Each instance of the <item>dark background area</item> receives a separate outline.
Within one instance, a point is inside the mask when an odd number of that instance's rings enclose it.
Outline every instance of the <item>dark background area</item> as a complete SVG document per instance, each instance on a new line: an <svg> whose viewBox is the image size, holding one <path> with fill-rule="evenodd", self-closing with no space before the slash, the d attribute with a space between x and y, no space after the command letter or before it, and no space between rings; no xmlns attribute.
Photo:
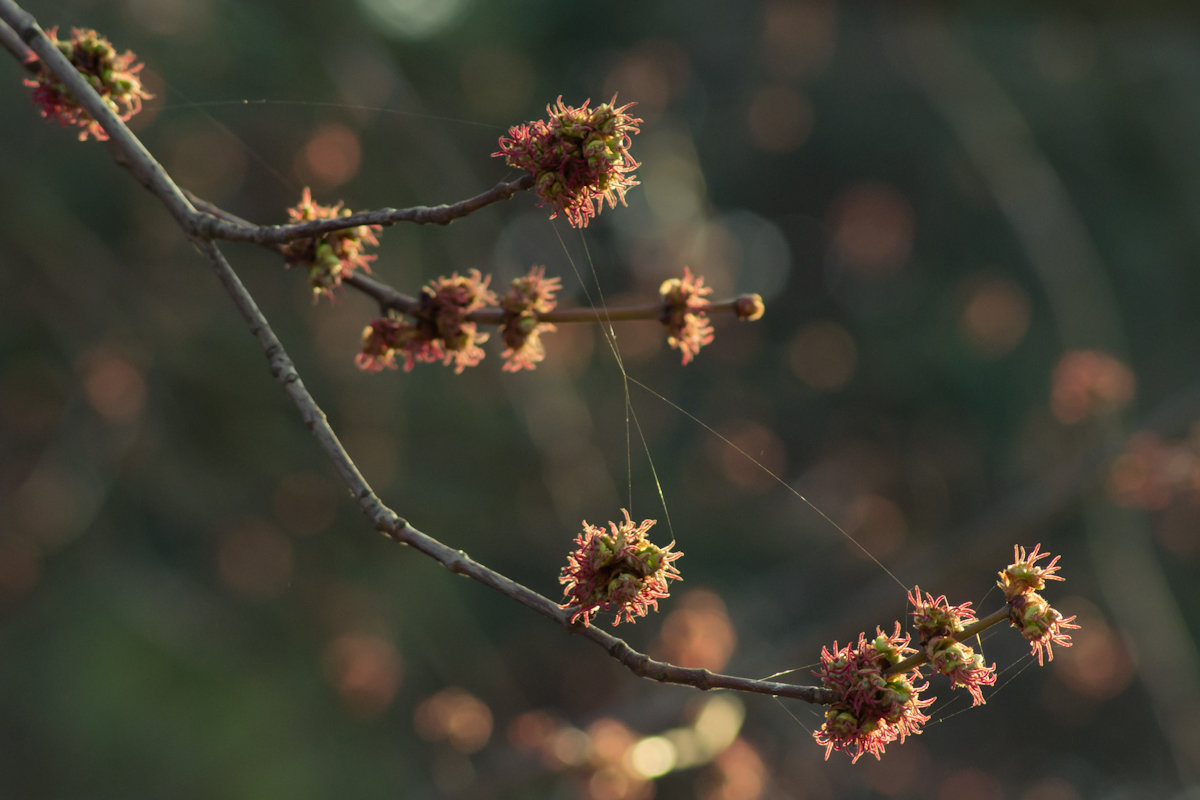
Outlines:
<svg viewBox="0 0 1200 800"><path fill-rule="evenodd" d="M409 294L436 276L480 268L501 287L536 263L564 279L563 305L583 304L593 267L609 305L652 299L660 283L690 265L717 293L761 292L768 314L752 325L717 316L715 342L684 368L654 322L618 327L627 371L761 461L779 482L678 410L634 386L631 396L669 512L669 524L635 430L630 482L622 378L597 330L572 325L546 337L547 362L534 373L502 374L497 341L479 367L364 374L352 362L373 303L349 290L314 305L306 280L264 249L223 245L377 494L424 531L551 598L580 520L656 517L655 540L677 539L684 578L654 616L615 631L655 656L743 675L808 681L821 647L902 618L912 584L990 612L1004 601L992 585L1016 543L1061 554L1066 583L1048 587L1049 601L1084 626L1043 670L1014 631L994 628L981 645L1001 675L980 709L935 677L933 723L878 762L825 755L811 740L821 711L797 702L654 685L516 604L374 534L299 420L218 284L162 208L96 144L38 118L14 62L0 83L0 789L2 797L1001 798L1191 797L1199 765L1200 518L1196 378L1200 239L1200 27L1175 7L1082 15L1066 4L1027 9L820 2L584 4L398 0L297 4L208 0L79 1L28 5L44 27L91 27L139 56L154 100L132 126L182 186L254 222L281 222L304 188L355 209L455 202L517 175L490 155L507 126L541 116L548 101L637 101L639 187L580 234L523 194L444 228L393 227L383 233L375 275ZM870 550L895 577L861 554L836 525ZM1113 361L1069 358L1094 349Z"/></svg>

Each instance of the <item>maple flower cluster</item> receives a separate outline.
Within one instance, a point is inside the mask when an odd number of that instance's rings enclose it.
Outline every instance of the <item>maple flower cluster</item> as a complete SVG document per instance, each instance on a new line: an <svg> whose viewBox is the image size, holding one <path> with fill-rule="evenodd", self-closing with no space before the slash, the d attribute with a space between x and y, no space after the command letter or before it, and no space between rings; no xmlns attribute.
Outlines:
<svg viewBox="0 0 1200 800"><path fill-rule="evenodd" d="M1037 656L1039 665L1044 665L1043 656L1053 661L1052 645L1071 647L1070 635L1063 633L1063 629L1079 629L1074 623L1075 615L1065 618L1038 593L1045 587L1045 580L1066 580L1055 573L1060 569L1057 556L1044 566L1037 566L1035 562L1050 555L1039 551L1039 543L1027 554L1023 547L1014 546L1014 562L999 574L998 586L1003 590L1008 603L1010 624L1018 629L1031 645L1031 653Z"/></svg>
<svg viewBox="0 0 1200 800"><path fill-rule="evenodd" d="M143 100L153 97L144 90L138 74L145 65L135 62L136 57L130 50L119 55L110 42L93 30L75 28L69 40L59 40L56 27L46 32L50 41L65 56L120 119L127 121L141 110ZM79 140L84 141L90 135L101 141L109 139L105 132L36 55L31 53L25 63L38 66L32 77L23 81L25 85L33 88L32 100L44 118L57 120L63 127L80 127Z"/></svg>
<svg viewBox="0 0 1200 800"><path fill-rule="evenodd" d="M419 362L439 362L455 366L457 373L480 362L485 355L479 345L489 340L489 334L478 331L478 322L469 318L473 312L500 310L486 321L499 317L500 337L505 344L503 371L533 370L546 357L541 335L557 330L555 324L544 319L556 308L556 294L561 288L560 278L546 278L544 267L534 266L527 274L512 281L509 290L501 297L489 289L490 278L473 269L465 276L440 277L423 289L416 308L402 314L395 310L369 323L363 330L361 351L354 360L366 372L398 368L397 355L402 357L406 372ZM683 365L692 361L700 347L713 341L713 329L704 310L708 303L704 296L712 291L685 268L683 278L664 282L659 318L668 329L668 343L683 352ZM741 319L756 319L762 315L762 300L756 295L740 298L734 313Z"/></svg>
<svg viewBox="0 0 1200 800"><path fill-rule="evenodd" d="M669 596L668 579L681 580L681 575L673 562L682 556L682 552L672 551L673 542L663 547L650 543L647 534L656 521L648 519L635 526L627 510L622 509L625 519L620 523L609 522L610 531L583 521L583 530L575 539L576 548L568 557L568 563L562 570L560 581L564 586L565 601L559 608L573 610L572 623L581 618L586 627L598 611L614 611L617 615L612 625L617 626L623 618L632 624L635 616L645 616L651 608L657 610L657 600Z"/></svg>
<svg viewBox="0 0 1200 800"><path fill-rule="evenodd" d="M714 330L704 309L711 304L706 295L712 294L712 288L704 286L704 277L694 276L686 266L682 278L674 278L664 281L659 290L664 302L660 320L668 330L668 345L680 351L683 365L688 364L698 353L701 348L714 340Z"/></svg>
<svg viewBox="0 0 1200 800"><path fill-rule="evenodd" d="M854 763L867 752L879 759L887 744L920 732L920 727L930 718L921 710L934 702L933 698L922 700L919 694L928 687L917 669L888 675L887 670L915 651L909 644L909 634L901 635L898 621L891 636L878 629L874 640L860 634L857 644L840 647L835 640L832 648L822 648L820 664L813 672L839 699L827 709L824 723L814 734L815 741L826 748L826 760L833 750L848 752Z"/></svg>
<svg viewBox="0 0 1200 800"><path fill-rule="evenodd" d="M373 321L363 330L362 349L355 363L364 370L377 371L385 367L396 369L395 354L403 355L405 371L410 371L417 362L442 362L447 365L454 364L456 374L480 362L486 353L478 346L488 340L489 334L478 331L476 323L466 320L472 311L496 304L496 295L488 287L491 278L474 269L466 277L454 272L449 278L439 277L422 290L418 308L413 313L413 322L403 318L385 317Z"/></svg>
<svg viewBox="0 0 1200 800"><path fill-rule="evenodd" d="M540 339L541 334L556 331L555 324L540 321L540 316L553 310L556 304L554 296L561 287L561 281L558 277L546 279L544 267L534 266L528 275L513 280L509 291L499 301L505 313L505 319L500 335L506 346L502 356L504 360L503 370L514 372L524 369L532 370L545 356L545 351Z"/></svg>
<svg viewBox="0 0 1200 800"><path fill-rule="evenodd" d="M995 685L995 665L986 666L982 657L960 641L968 635L967 626L978 621L970 603L951 605L944 595L936 597L915 587L908 594L915 629L919 638L921 656L910 660L906 657L917 652L897 621L891 636L878 629L874 640L860 634L857 644L822 649L820 664L814 673L837 698L827 710L824 724L814 733L814 739L826 748L826 758L835 750L847 752L855 763L866 752L879 759L887 744L917 733L929 717L921 711L937 698L920 699L928 683L921 683L920 663L926 661L951 680L952 688L966 688L976 706L984 703L981 687ZM1048 580L1058 580L1058 556L1042 567L1035 563L1048 555L1035 546L1030 553L1014 545L1014 562L999 573L1008 606L1008 620L1023 633L1043 665L1043 650L1052 660L1051 644L1070 647L1070 637L1062 630L1078 628L1073 617L1064 618L1038 594ZM1004 620L1003 612L998 612L981 626Z"/></svg>
<svg viewBox="0 0 1200 800"><path fill-rule="evenodd" d="M639 184L632 172L640 166L629 153L631 135L638 133L641 120L626 113L633 103L617 107L615 94L611 101L591 108L589 100L579 107L565 105L560 95L555 106L547 106L548 118L514 126L499 141L500 149L491 155L505 158L507 165L529 171L534 178L534 189L541 199L539 206L550 205L552 219L562 212L573 227L582 228L602 210L605 200L611 209L619 201L624 205L627 189Z"/></svg>
<svg viewBox="0 0 1200 800"><path fill-rule="evenodd" d="M365 246L379 244L376 234L382 227L362 225L330 232L317 237L295 240L283 246L282 252L289 266L296 265L306 268L315 299L323 295L333 298L333 293L345 277L358 268L370 274L369 263L378 256L364 254ZM340 202L332 206L319 205L313 201L310 190L307 186L303 191L300 203L286 210L291 223L301 223L327 219L337 219L349 216L353 213Z"/></svg>
<svg viewBox="0 0 1200 800"><path fill-rule="evenodd" d="M966 625L977 620L969 602L952 607L943 594L935 599L929 592L923 598L919 586L908 594L908 599L915 609L912 613L914 626L919 636L922 648L931 665L939 672L951 679L952 688L965 687L973 698L972 706L985 704L980 686L995 684L995 665L985 667L983 657L958 640Z"/></svg>

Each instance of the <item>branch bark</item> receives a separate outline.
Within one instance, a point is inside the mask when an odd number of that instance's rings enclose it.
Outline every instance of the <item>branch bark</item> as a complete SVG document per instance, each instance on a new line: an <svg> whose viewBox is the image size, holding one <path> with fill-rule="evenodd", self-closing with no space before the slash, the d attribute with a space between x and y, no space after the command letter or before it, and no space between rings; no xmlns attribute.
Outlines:
<svg viewBox="0 0 1200 800"><path fill-rule="evenodd" d="M266 245L276 245L299 239L310 238L331 232L366 225L390 226L399 222L446 225L494 203L509 199L517 193L533 187L533 176L527 174L512 181L499 183L490 189L463 201L430 207L422 206L400 209L387 208L356 213L343 217L286 225L272 225L268 226L239 223L208 215L195 231L206 238L215 238Z"/></svg>

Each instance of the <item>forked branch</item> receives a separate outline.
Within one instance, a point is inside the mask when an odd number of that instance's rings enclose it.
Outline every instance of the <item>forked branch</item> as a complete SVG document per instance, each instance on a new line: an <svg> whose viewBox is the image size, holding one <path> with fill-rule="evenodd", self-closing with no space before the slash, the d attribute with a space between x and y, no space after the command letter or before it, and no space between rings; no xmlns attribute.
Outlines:
<svg viewBox="0 0 1200 800"><path fill-rule="evenodd" d="M606 652L637 675L660 682L687 685L703 690L724 689L786 697L827 704L834 701L834 694L827 689L725 675L702 669L685 668L652 659L597 626L571 623L571 614L546 597L490 569L415 528L378 498L339 440L322 410L308 391L282 343L214 240L219 238L273 245L361 225L384 225L400 222L445 224L532 186L533 180L528 175L456 204L398 210L388 209L295 225L255 226L207 204L199 209L138 139L53 44L33 17L11 0L0 0L0 40L22 64L25 56L15 42L26 43L108 135L116 159L160 199L205 258L265 353L271 374L281 385L303 420L373 526L394 541L414 548L456 573L472 578L601 646Z"/></svg>

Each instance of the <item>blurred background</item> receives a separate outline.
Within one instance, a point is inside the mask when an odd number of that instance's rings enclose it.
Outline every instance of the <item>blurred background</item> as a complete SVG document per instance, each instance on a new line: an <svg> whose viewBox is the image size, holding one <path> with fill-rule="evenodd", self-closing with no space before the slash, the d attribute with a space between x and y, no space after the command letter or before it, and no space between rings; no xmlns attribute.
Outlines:
<svg viewBox="0 0 1200 800"><path fill-rule="evenodd" d="M374 534L300 422L226 296L162 208L96 144L38 118L14 62L0 86L0 794L5 797L360 798L1079 798L1196 797L1200 757L1200 579L1200 391L1196 380L1200 239L1200 28L1164 3L1153 11L1076 14L1074 5L900 9L897 4L788 0L742 4L360 0L356 3L205 0L82 0L28 5L43 26L91 27L139 56L153 100L133 126L182 186L254 222L280 222L308 185L317 201L366 208L455 202L517 175L491 154L508 125L539 117L554 98L637 101L639 187L580 234L522 195L443 228L394 227L383 232L375 276L410 294L437 276L478 267L502 287L537 263L563 278L562 306L587 303L579 281L594 267L608 304L646 300L688 265L724 296L758 291L768 310L757 324L716 317L716 340L685 368L654 322L617 329L627 371L761 461L768 475L674 407L633 386L631 396L667 506L634 432L631 482L621 372L594 328L561 325L536 373L502 374L496 340L479 367L364 374L352 362L374 304L350 290L314 305L306 280L269 252L240 244L223 248L284 341L306 382L381 498L421 529L551 598L580 520L656 517L656 541L678 540L684 577L655 616L616 630L637 648L676 663L807 683L821 647L904 618L904 583L991 611L1004 601L992 584L1018 544L1061 554L1066 583L1049 586L1048 600L1083 626L1043 670L1014 631L995 627L981 645L1001 676L979 709L935 678L933 719L922 735L857 764L812 742L822 711L798 702L655 685L516 604ZM892 574L866 558L829 520L861 542Z"/></svg>

